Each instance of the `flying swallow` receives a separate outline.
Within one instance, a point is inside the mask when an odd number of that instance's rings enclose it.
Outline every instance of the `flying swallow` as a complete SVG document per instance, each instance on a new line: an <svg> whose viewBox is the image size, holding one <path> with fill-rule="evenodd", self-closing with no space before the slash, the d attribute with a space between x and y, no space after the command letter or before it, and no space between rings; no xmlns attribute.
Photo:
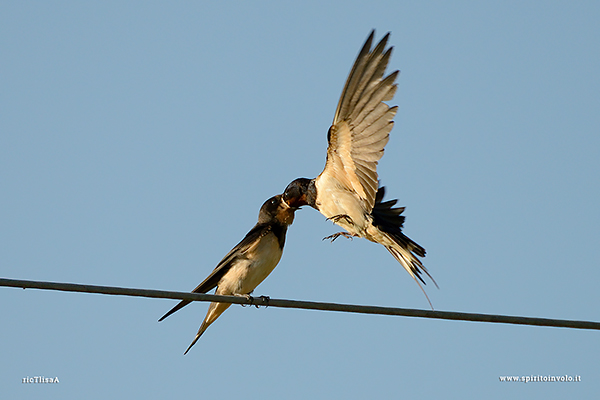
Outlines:
<svg viewBox="0 0 600 400"><path fill-rule="evenodd" d="M341 235L345 237L362 237L384 246L415 280L431 304L420 282L425 283L421 274L425 273L437 285L417 256L425 257L425 249L402 233L404 207L393 207L398 200L383 201L385 187L379 187L377 165L384 152L398 107L390 107L385 102L393 99L397 87L396 81L399 71L395 71L384 77L393 47L386 49L389 33L371 50L374 35L372 31L359 53L347 79L335 112L333 122L327 134L328 144L326 164L321 174L313 179L299 178L291 182L284 191L283 200L292 207L309 205L319 211L327 218L348 231L334 234L326 238L334 240Z"/></svg>
<svg viewBox="0 0 600 400"><path fill-rule="evenodd" d="M239 243L221 260L209 276L191 292L198 293L205 293L216 287L215 295L249 295L273 270L281 258L284 246L287 227L293 223L295 208L282 201L282 195L277 195L267 200L262 206L260 210L257 223ZM214 302L209 307L207 314L194 339L185 352L187 353L205 331L231 304ZM183 300L160 318L159 322L190 303L190 301Z"/></svg>

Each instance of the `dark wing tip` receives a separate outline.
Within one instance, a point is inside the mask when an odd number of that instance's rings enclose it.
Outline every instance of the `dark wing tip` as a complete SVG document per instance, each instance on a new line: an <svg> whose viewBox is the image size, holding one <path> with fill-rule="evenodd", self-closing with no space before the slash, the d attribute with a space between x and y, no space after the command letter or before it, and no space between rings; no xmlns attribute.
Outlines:
<svg viewBox="0 0 600 400"><path fill-rule="evenodd" d="M177 311L184 307L190 303L190 301L184 300L183 300L180 302L165 314L157 321L160 322L167 318L167 317L171 315Z"/></svg>
<svg viewBox="0 0 600 400"><path fill-rule="evenodd" d="M395 70L395 71L389 74L382 82L385 81L387 84L389 80L390 81L395 82L396 79L400 72L399 70Z"/></svg>
<svg viewBox="0 0 600 400"><path fill-rule="evenodd" d="M365 42L365 46L367 42L372 42L374 38L376 32L374 28L370 31L368 38L367 36L367 40ZM369 48L370 50L370 46L369 44ZM364 45L363 47L365 47Z"/></svg>
<svg viewBox="0 0 600 400"><path fill-rule="evenodd" d="M362 47L360 51L359 50L359 55L357 56L357 60L362 58L364 55L368 54L371 50L372 45L375 33L375 32L374 28L370 33Z"/></svg>
<svg viewBox="0 0 600 400"><path fill-rule="evenodd" d="M387 32L382 38L378 44L377 47L381 47L380 46L383 48L385 47L388 41L391 34L391 32ZM394 47L390 47L390 49L388 50L390 50ZM372 32L374 33L374 29Z"/></svg>

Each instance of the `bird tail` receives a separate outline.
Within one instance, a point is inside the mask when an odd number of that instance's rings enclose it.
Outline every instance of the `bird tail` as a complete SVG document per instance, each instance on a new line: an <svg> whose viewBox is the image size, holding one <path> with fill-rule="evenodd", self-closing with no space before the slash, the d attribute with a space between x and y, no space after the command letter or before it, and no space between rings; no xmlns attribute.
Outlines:
<svg viewBox="0 0 600 400"><path fill-rule="evenodd" d="M214 302L210 304L207 314L196 335L193 341L188 347L184 353L185 356L189 351L196 343L208 327L226 310L231 306L231 303L220 303Z"/></svg>
<svg viewBox="0 0 600 400"><path fill-rule="evenodd" d="M384 246L414 279L422 290L431 306L431 303L421 284L426 284L422 276L423 273L429 277L436 287L440 288L429 273L418 257L425 257L426 253L425 249L402 233L402 229L405 218L402 214L405 209L404 207L394 207L398 200L389 200L384 202L383 198L385 194L385 187L381 186L377 192L374 206L372 210L373 224L389 238L395 244Z"/></svg>
<svg viewBox="0 0 600 400"><path fill-rule="evenodd" d="M189 351L196 343L202 335L207 328L208 328L209 324L205 323L207 322L205 320L200 327L195 337L192 342L188 347L184 353L185 356Z"/></svg>
<svg viewBox="0 0 600 400"><path fill-rule="evenodd" d="M422 285L426 284L421 274L424 273L429 277L436 287L439 287L436 282L421 262L412 252L405 248L399 243L395 243L395 245L389 246L385 246L386 248L411 276L419 286L427 299L431 308L434 309L433 306ZM388 235L391 239L395 239L395 238Z"/></svg>

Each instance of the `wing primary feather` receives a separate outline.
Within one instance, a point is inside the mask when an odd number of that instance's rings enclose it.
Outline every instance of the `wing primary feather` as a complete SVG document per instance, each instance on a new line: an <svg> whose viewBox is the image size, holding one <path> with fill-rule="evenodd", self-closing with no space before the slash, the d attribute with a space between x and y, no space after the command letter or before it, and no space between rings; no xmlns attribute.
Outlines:
<svg viewBox="0 0 600 400"><path fill-rule="evenodd" d="M347 78L335 112L333 123L328 132L328 145L326 165L322 173L317 177L317 181L337 186L341 189L356 193L365 211L370 212L374 206L378 183L377 165L384 153L384 148L388 141L397 107L390 107L383 101L391 100L397 88L395 81L399 72L395 71L385 77L385 72L392 53L392 47L387 48L390 33L386 34L371 50L375 31L371 31L360 51Z"/></svg>
<svg viewBox="0 0 600 400"><path fill-rule="evenodd" d="M339 120L339 116L345 114L349 104L352 95L360 77L366 61L366 57L369 53L371 47L375 32L376 31L372 30L359 53L348 76L334 115L334 124Z"/></svg>
<svg viewBox="0 0 600 400"><path fill-rule="evenodd" d="M382 54L388 40L390 34L388 33L383 37L370 54L367 61L359 82L351 98L349 105L349 114L364 93L370 91L372 87L380 81L384 73L391 54L389 50L383 56Z"/></svg>
<svg viewBox="0 0 600 400"><path fill-rule="evenodd" d="M390 120L387 120L387 118L382 118L374 123L370 126L365 129L363 134L356 139L353 147L359 151L361 150L359 146L360 145L373 143L383 139L388 135L393 125Z"/></svg>
<svg viewBox="0 0 600 400"><path fill-rule="evenodd" d="M389 113L391 108L385 103L381 102L369 114L361 115L362 118L353 120L354 130L354 137L360 137L363 133L364 129L369 126L376 121L384 117ZM393 113L390 119L393 118Z"/></svg>
<svg viewBox="0 0 600 400"><path fill-rule="evenodd" d="M398 75L399 71L394 71L377 84L370 92L363 93L363 95L355 106L351 114L348 118L353 121L365 118L365 114L369 113L375 109L377 105L384 101L391 100L396 90L397 85L394 83Z"/></svg>
<svg viewBox="0 0 600 400"><path fill-rule="evenodd" d="M353 154L360 154L364 151L365 152L372 152L381 150L382 151L389 140L389 133L393 126L393 122L389 122L387 125L378 132L368 137L362 138L354 143Z"/></svg>

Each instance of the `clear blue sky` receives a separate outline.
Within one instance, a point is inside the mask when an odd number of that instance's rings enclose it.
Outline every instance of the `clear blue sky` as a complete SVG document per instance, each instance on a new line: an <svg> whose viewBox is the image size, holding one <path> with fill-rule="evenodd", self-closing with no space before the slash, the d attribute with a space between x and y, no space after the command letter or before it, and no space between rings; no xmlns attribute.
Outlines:
<svg viewBox="0 0 600 400"><path fill-rule="evenodd" d="M260 205L295 178L316 176L324 166L327 132L347 73L368 32L376 27L378 40L388 30L395 48L390 68L401 70L395 100L400 110L378 173L390 196L406 207L406 233L429 251L424 262L441 287L426 286L435 308L442 310L600 321L599 213L600 176L600 2L222 2L204 6L197 2L2 2L0 14L0 277L187 291L194 288L255 223ZM0 288L0 386L6 398L257 398L316 399L413 398L590 398L600 393L600 332L232 306L206 333L187 356L183 356L208 307L197 302L158 324L157 320L175 301ZM414 282L384 248L363 240L324 242L320 239L338 230L311 208L297 212L280 265L255 293L284 298L426 309L428 303ZM502 375L580 375L579 383L499 383ZM22 378L41 375L61 379L57 385L21 384Z"/></svg>

